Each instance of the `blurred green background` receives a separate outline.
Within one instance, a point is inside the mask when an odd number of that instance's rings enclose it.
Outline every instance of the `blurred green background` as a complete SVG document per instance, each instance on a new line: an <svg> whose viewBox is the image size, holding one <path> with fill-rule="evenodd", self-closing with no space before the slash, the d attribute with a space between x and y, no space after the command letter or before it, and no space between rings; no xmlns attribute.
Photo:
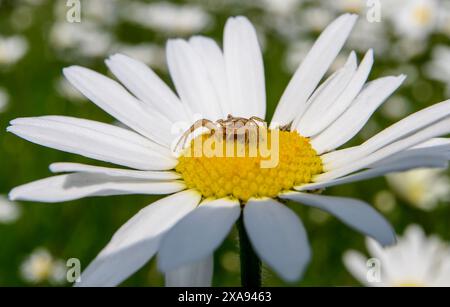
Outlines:
<svg viewBox="0 0 450 307"><path fill-rule="evenodd" d="M6 132L7 123L16 117L50 115L66 115L114 123L114 119L81 97L62 80L62 67L80 64L108 75L103 59L112 53L123 52L142 60L155 69L162 78L170 84L164 58L164 42L171 37L186 37L198 33L213 37L221 43L223 27L228 15L245 15L255 24L263 49L266 76L268 119L272 116L277 102L302 56L326 24L344 11L360 13L361 18L336 65L340 65L350 50L356 49L359 59L370 46L375 50L375 64L369 79L402 72L408 75L408 80L374 116L363 131L351 143L358 143L410 113L445 99L448 95L450 69L446 72L439 64L449 43L450 23L443 14L450 11L442 2L420 20L421 28L410 27L411 34L395 23L393 8L382 6L380 23L369 23L365 17L367 10L366 1L313 1L285 0L238 1L228 0L166 1L162 2L144 1L81 0L81 23L70 23L66 20L67 0L0 0L0 188L0 195L6 196L12 187L50 175L48 165L53 162L66 161L91 163L88 159L35 145ZM149 196L116 196L90 198L59 204L21 203L13 204L19 209L0 219L0 286L51 285L70 285L45 271L31 274L27 259L38 250L53 258L50 262L61 267L68 258L79 258L83 268L95 257L118 228L141 208L158 198ZM364 237L325 213L293 204L291 208L298 212L305 224L313 252L312 261L299 285L318 286L358 285L357 281L348 273L342 262L342 254L349 249L364 250ZM424 205L418 199L408 199L383 177L378 179L329 189L328 194L359 198L375 205L401 234L410 223L420 224L426 232L436 234L446 240L450 240L449 225L450 209L446 192ZM239 267L237 234L235 229L215 255L214 286L239 286ZM163 279L153 260L122 284L126 286L163 286ZM284 283L269 270L264 269L264 284L278 286Z"/></svg>

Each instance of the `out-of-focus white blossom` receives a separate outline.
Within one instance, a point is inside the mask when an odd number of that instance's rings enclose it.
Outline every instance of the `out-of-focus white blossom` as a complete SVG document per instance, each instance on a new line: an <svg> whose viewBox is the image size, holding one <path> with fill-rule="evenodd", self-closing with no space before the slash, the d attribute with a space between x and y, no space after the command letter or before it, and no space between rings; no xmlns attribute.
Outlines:
<svg viewBox="0 0 450 307"><path fill-rule="evenodd" d="M427 237L420 226L416 225L411 225L406 230L403 236L398 238L397 244L383 249L377 242L367 237L366 244L371 258L379 260L378 267L368 266L367 262L369 259L357 251L348 251L344 254L343 261L349 272L362 284L368 286L400 287L404 286L408 287L415 286L450 286L450 246L435 236L431 236ZM369 274L380 268L379 280L376 279L376 275ZM368 275L374 279L369 281Z"/></svg>
<svg viewBox="0 0 450 307"><path fill-rule="evenodd" d="M411 110L410 104L406 98L402 96L396 95L398 96L394 96L385 102L381 107L381 112L386 118L391 119L397 120L402 118L409 114Z"/></svg>
<svg viewBox="0 0 450 307"><path fill-rule="evenodd" d="M438 12L438 16L437 27L439 31L448 36L450 36L450 1L442 1L440 4L440 8Z"/></svg>
<svg viewBox="0 0 450 307"><path fill-rule="evenodd" d="M14 8L11 13L9 17L10 22L13 27L16 31L23 31L27 29L32 25L34 18L34 10L32 6L22 5Z"/></svg>
<svg viewBox="0 0 450 307"><path fill-rule="evenodd" d="M292 14L292 12L298 10L303 1L304 0L257 0L255 3L259 5L263 9L269 13L285 16L286 15Z"/></svg>
<svg viewBox="0 0 450 307"><path fill-rule="evenodd" d="M448 201L450 194L450 183L449 179L443 170L437 169L417 169L405 172L390 174L386 176L389 185L398 196L412 205L423 210L432 210L441 201Z"/></svg>
<svg viewBox="0 0 450 307"><path fill-rule="evenodd" d="M332 21L335 16L330 11L320 7L312 7L308 8L300 9L300 13L299 20L296 22L301 23L299 25L311 31L316 32L320 32Z"/></svg>
<svg viewBox="0 0 450 307"><path fill-rule="evenodd" d="M433 49L432 54L432 60L425 66L424 71L427 76L431 78L442 82L446 84L447 88L447 95L450 95L450 47L442 45L438 45Z"/></svg>
<svg viewBox="0 0 450 307"><path fill-rule="evenodd" d="M8 224L9 223L15 222L20 216L21 212L20 208L17 204L17 203L9 201L6 197L0 195L0 223Z"/></svg>
<svg viewBox="0 0 450 307"><path fill-rule="evenodd" d="M147 4L135 2L126 6L123 12L123 18L131 22L137 23L145 27L171 34L185 35L188 34L201 31L211 24L212 20L211 16L199 6L189 5L178 5L166 2L160 2Z"/></svg>
<svg viewBox="0 0 450 307"><path fill-rule="evenodd" d="M439 3L437 0L384 0L382 3L383 12L390 17L390 19L394 26L396 33L401 37L405 37L414 40L422 40L427 38L436 28L438 19Z"/></svg>
<svg viewBox="0 0 450 307"><path fill-rule="evenodd" d="M118 12L119 8L117 0L90 0L82 2L82 9L83 13L82 18L89 18L89 20L94 21L100 22L103 24L112 24L116 23L118 16Z"/></svg>
<svg viewBox="0 0 450 307"><path fill-rule="evenodd" d="M120 9L119 4L128 5L125 1L121 2L116 0L89 0L87 1L81 1L81 14L81 18L80 23L87 22L92 23L96 23L99 25L107 25L116 23L118 19L118 13ZM55 1L54 8L54 15L57 21L64 21L70 23L66 20L66 16L69 8L68 7L66 1Z"/></svg>
<svg viewBox="0 0 450 307"><path fill-rule="evenodd" d="M0 88L0 113L5 111L7 109L9 102L9 95L7 91L3 88Z"/></svg>
<svg viewBox="0 0 450 307"><path fill-rule="evenodd" d="M47 249L43 248L37 248L28 256L22 264L20 268L20 272L23 279L31 283L36 283L49 282L53 284L61 284L65 282L66 274L66 267L64 261L59 259L55 259Z"/></svg>
<svg viewBox="0 0 450 307"><path fill-rule="evenodd" d="M289 45L284 59L284 66L286 71L291 73L295 71L301 62L307 54L311 48L314 42L306 38L302 38L294 42Z"/></svg>
<svg viewBox="0 0 450 307"><path fill-rule="evenodd" d="M322 0L321 3L329 9L333 9L337 11L339 13L345 13L343 12L351 13L355 13L360 14L364 12L366 7L366 0L335 0L331 1L327 0Z"/></svg>
<svg viewBox="0 0 450 307"><path fill-rule="evenodd" d="M61 21L54 24L50 33L50 40L53 46L63 52L67 52L69 51L76 55L79 55L89 57L97 57L106 55L113 39L110 33L101 29L95 24L89 22L75 23L69 23L65 21Z"/></svg>
<svg viewBox="0 0 450 307"><path fill-rule="evenodd" d="M395 60L401 63L404 63L426 51L427 44L405 37L399 39L390 46L390 56Z"/></svg>
<svg viewBox="0 0 450 307"><path fill-rule="evenodd" d="M348 45L348 49L353 49L360 52L366 52L368 49L373 48L375 56L380 56L385 54L389 46L389 42L386 33L385 22L369 22L364 18L360 18L357 22L357 24L354 28L349 38Z"/></svg>
<svg viewBox="0 0 450 307"><path fill-rule="evenodd" d="M65 78L61 77L56 80L55 85L57 92L63 97L72 101L86 101L86 98L76 89L65 79Z"/></svg>
<svg viewBox="0 0 450 307"><path fill-rule="evenodd" d="M396 205L396 201L395 197L392 192L391 192L387 190L382 190L378 192L377 192L374 197L374 206L381 211L386 213L390 212L394 209Z"/></svg>
<svg viewBox="0 0 450 307"><path fill-rule="evenodd" d="M0 36L0 65L11 65L15 63L21 59L26 53L28 49L28 42L24 37L19 35L7 37Z"/></svg>
<svg viewBox="0 0 450 307"><path fill-rule="evenodd" d="M148 43L142 43L137 45L119 44L111 48L111 53L121 53L127 55L144 63L155 69L163 70L167 70L165 52L164 48L156 44Z"/></svg>

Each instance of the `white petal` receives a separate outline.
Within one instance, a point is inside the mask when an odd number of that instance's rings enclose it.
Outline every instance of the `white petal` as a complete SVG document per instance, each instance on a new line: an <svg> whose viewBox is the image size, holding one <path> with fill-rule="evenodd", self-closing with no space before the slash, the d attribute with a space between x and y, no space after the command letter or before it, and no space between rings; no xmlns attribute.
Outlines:
<svg viewBox="0 0 450 307"><path fill-rule="evenodd" d="M201 196L192 190L188 190L162 199L146 207L140 211L134 216L116 232L108 244L85 270L81 276L81 282L76 284L78 286L116 286L141 267L157 252L162 235L183 217L196 207L200 200Z"/></svg>
<svg viewBox="0 0 450 307"><path fill-rule="evenodd" d="M170 146L172 139L176 136L171 134L171 122L166 118L155 111L149 111L144 105L125 90L119 83L96 72L83 67L75 66L71 66L63 70L64 75L69 81L74 86L88 98L98 106L124 124L141 134L163 145Z"/></svg>
<svg viewBox="0 0 450 307"><path fill-rule="evenodd" d="M156 74L153 70L143 63L122 54L116 54L107 59L106 63L109 68L120 81L139 99L150 107L155 109L173 122L190 120L190 111L181 102L173 92Z"/></svg>
<svg viewBox="0 0 450 307"><path fill-rule="evenodd" d="M340 151L331 152L322 156L322 159L325 164L330 163L330 167L335 166L342 165L349 161L355 160L359 157L365 156L385 146L403 138L428 126L450 115L450 100L448 100L443 102L436 104L412 114L400 121L385 129L368 140L361 145Z"/></svg>
<svg viewBox="0 0 450 307"><path fill-rule="evenodd" d="M264 119L266 110L266 100L265 85L264 68L261 51L259 46L255 29L247 18L239 16L229 18L226 23L224 31L224 51L225 61L228 83L230 94L230 101L232 108L232 115L244 117L248 118L252 116L256 116Z"/></svg>
<svg viewBox="0 0 450 307"><path fill-rule="evenodd" d="M377 259L381 261L382 267L382 280L387 283L392 280L392 275L396 275L399 270L404 269L401 265L402 260L399 256L399 251L401 254L401 249L398 247L401 243L401 241L395 246L388 248L383 248L377 241L370 238L366 237L366 246L370 256Z"/></svg>
<svg viewBox="0 0 450 307"><path fill-rule="evenodd" d="M434 147L435 146L427 148L411 148L397 153L379 161L369 166L371 167L369 168L387 167L404 164L407 161L412 161L417 160L416 164L420 166L420 161L422 161L424 165L421 167L425 167L433 161L440 162L447 162L450 158L449 150L445 150L445 147L438 146Z"/></svg>
<svg viewBox="0 0 450 307"><path fill-rule="evenodd" d="M364 57L355 73L347 86L342 93L324 112L317 116L311 131L308 133L311 135L317 135L336 120L350 105L354 99L359 93L363 87L367 79L373 64L373 52L371 48ZM304 130L302 134L303 136Z"/></svg>
<svg viewBox="0 0 450 307"><path fill-rule="evenodd" d="M201 57L196 52L185 40L179 39L172 39L167 42L166 51L167 49L167 59L171 77L179 95L183 103L187 104L194 114L199 114L202 118L206 118L214 121L222 117L222 113L218 97Z"/></svg>
<svg viewBox="0 0 450 307"><path fill-rule="evenodd" d="M399 152L385 159L381 160L372 166L381 164L385 161L399 160L404 157L408 157L413 154L415 155L426 154L445 154L450 153L450 139L444 138L432 138L409 148L407 150ZM324 164L324 169L332 168L336 165L340 164L345 155L356 155L356 151L359 146L355 146L339 150L322 155L321 158ZM370 151L365 154L367 155L370 154Z"/></svg>
<svg viewBox="0 0 450 307"><path fill-rule="evenodd" d="M360 253L355 251L347 251L343 257L343 262L350 273L362 284L367 286L371 286L372 284L368 282L367 275L369 271L370 267L367 266L367 258Z"/></svg>
<svg viewBox="0 0 450 307"><path fill-rule="evenodd" d="M348 198L326 196L295 192L289 192L279 196L280 198L293 200L308 206L313 206L328 212L336 217L349 226L364 234L373 238L385 246L395 243L395 232L385 218L376 211L369 205L359 200Z"/></svg>
<svg viewBox="0 0 450 307"><path fill-rule="evenodd" d="M299 132L303 136L309 137L317 133L315 122L316 123L337 99L342 93L354 75L357 65L356 53L351 52L346 64L334 73L327 79L325 88L320 87L316 92L321 89L318 95L313 94L311 98L307 102L307 109L302 116L298 116L293 122L292 127Z"/></svg>
<svg viewBox="0 0 450 307"><path fill-rule="evenodd" d="M10 199L15 200L22 200L42 202L60 202L78 199L85 197L134 194L168 194L180 191L185 189L185 184L177 181L151 181L144 179L140 179L84 173L74 173L50 177L19 186L13 189L9 195Z"/></svg>
<svg viewBox="0 0 450 307"><path fill-rule="evenodd" d="M428 148L441 151L450 151L450 139L448 138L433 138L429 140L428 140L413 147L410 149Z"/></svg>
<svg viewBox="0 0 450 307"><path fill-rule="evenodd" d="M446 155L438 154L431 154L429 155L417 155L396 161L389 161L389 158L385 159L386 164L378 163L376 167L350 175L328 181L307 184L296 187L293 188L298 191L302 191L322 189L328 187L340 185L364 180L385 175L394 172L398 172L405 171L417 168L447 168L449 159Z"/></svg>
<svg viewBox="0 0 450 307"><path fill-rule="evenodd" d="M164 156L171 156L172 154L169 148L154 142L129 129L123 128L116 125L110 124L106 124L101 122L85 119L75 117L51 115L52 116L44 116L36 117L34 118L49 120L75 126L77 126L73 128L79 127L101 132L107 135L111 135L138 145L141 145L150 148L160 154ZM14 119L11 123L16 123L21 124L33 119L33 117L29 118L20 118Z"/></svg>
<svg viewBox="0 0 450 307"><path fill-rule="evenodd" d="M284 279L288 281L294 281L300 278L304 271L310 259L310 248L305 230L299 218L294 212L284 205L272 199L264 199L262 200L250 199L244 207L244 225L254 249L258 256L280 275Z"/></svg>
<svg viewBox="0 0 450 307"><path fill-rule="evenodd" d="M401 84L406 77L402 75L397 77L386 77L375 80L368 83L348 109L334 122L327 128L311 140L312 147L320 154L336 148L340 146L355 136L370 118L373 113Z"/></svg>
<svg viewBox="0 0 450 307"><path fill-rule="evenodd" d="M178 173L171 171L143 171L123 169L105 167L93 166L84 164L64 162L59 162L57 163L53 163L50 165L50 169L53 173L74 172L100 174L111 176L153 180L159 181L168 180L180 179L181 177Z"/></svg>
<svg viewBox="0 0 450 307"><path fill-rule="evenodd" d="M304 111L306 107L306 101L315 89L338 54L350 33L357 18L357 15L346 14L339 17L330 24L321 34L298 68L288 85L279 102L272 120L271 127L289 124L296 116L300 116Z"/></svg>
<svg viewBox="0 0 450 307"><path fill-rule="evenodd" d="M205 258L190 264L181 267L165 274L165 283L167 287L209 287L212 285L213 269L214 260L212 255L210 255Z"/></svg>
<svg viewBox="0 0 450 307"><path fill-rule="evenodd" d="M171 169L176 166L177 162L171 155L169 150L146 139L135 133L122 128L87 120L60 116L43 116L45 117L25 118L21 118L13 120L7 130L29 141L45 146L103 161L138 169L151 170L164 170Z"/></svg>
<svg viewBox="0 0 450 307"><path fill-rule="evenodd" d="M432 138L450 133L450 116L449 118L445 118L403 139L393 143L377 151L359 159L356 159L341 167L337 167L315 177L314 180L318 182L321 181L327 181L332 179L341 177L372 165L382 160ZM323 166L328 170L327 165Z"/></svg>
<svg viewBox="0 0 450 307"><path fill-rule="evenodd" d="M216 200L204 202L195 210L174 226L165 236L162 242L158 258L158 266L164 272L170 271L186 264L197 261L213 253L216 248L220 245L230 231L240 214L240 208L239 201L224 198Z"/></svg>
<svg viewBox="0 0 450 307"><path fill-rule="evenodd" d="M215 41L209 38L201 36L194 36L189 39L189 43L200 56L203 61L209 77L217 93L222 112L222 117L226 118L228 114L232 114L229 94L228 83L225 66L225 60L222 51Z"/></svg>

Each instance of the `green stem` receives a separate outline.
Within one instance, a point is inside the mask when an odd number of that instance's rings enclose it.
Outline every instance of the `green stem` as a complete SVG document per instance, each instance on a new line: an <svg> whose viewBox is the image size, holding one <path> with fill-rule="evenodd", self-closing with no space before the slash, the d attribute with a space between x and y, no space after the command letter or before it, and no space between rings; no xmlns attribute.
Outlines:
<svg viewBox="0 0 450 307"><path fill-rule="evenodd" d="M237 223L237 226L239 234L240 256L241 280L241 285L244 287L250 287L252 288L261 287L261 263L258 257L255 253L252 247L248 236L245 230L243 219L243 215L242 213Z"/></svg>

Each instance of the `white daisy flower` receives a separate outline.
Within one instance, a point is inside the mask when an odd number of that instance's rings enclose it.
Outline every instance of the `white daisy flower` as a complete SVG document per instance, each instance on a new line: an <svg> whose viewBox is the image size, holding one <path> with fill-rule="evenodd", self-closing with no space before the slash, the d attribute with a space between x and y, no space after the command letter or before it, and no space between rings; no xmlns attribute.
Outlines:
<svg viewBox="0 0 450 307"><path fill-rule="evenodd" d="M0 65L10 65L14 64L22 58L26 53L28 49L28 44L27 40L23 37L19 35L7 37L0 36Z"/></svg>
<svg viewBox="0 0 450 307"><path fill-rule="evenodd" d="M430 210L436 207L440 201L449 201L450 191L450 182L448 177L443 170L435 169L428 169L417 169L402 173L393 173L386 176L388 183L397 194L403 199L415 207L425 210Z"/></svg>
<svg viewBox="0 0 450 307"><path fill-rule="evenodd" d="M398 35L404 37L415 40L422 40L427 38L432 32L436 30L440 5L437 0L390 0L382 2L382 8L385 5L390 9L382 10L388 12L389 17Z"/></svg>
<svg viewBox="0 0 450 307"><path fill-rule="evenodd" d="M36 248L24 261L20 267L20 272L23 279L31 283L40 283L48 281L53 284L61 284L65 282L66 278L66 273L67 269L63 260L55 259L47 249L43 248Z"/></svg>
<svg viewBox="0 0 450 307"><path fill-rule="evenodd" d="M212 39L197 36L187 40L177 39L169 41L166 49L169 69L178 97L146 65L121 54L111 56L105 63L130 92L113 80L86 68L75 66L64 69L65 77L93 102L127 126L130 130L89 120L63 116L49 116L15 119L7 129L18 136L38 144L131 168L127 169L101 167L72 163L55 163L50 166L51 171L64 174L36 181L13 189L10 194L11 199L51 202L68 201L84 197L124 194L174 194L145 207L118 230L109 243L83 273L80 285L117 285L137 270L158 252L158 267L166 274L168 285L209 285L212 277L212 255L238 219L242 239L249 240L257 255L286 281L293 281L300 277L310 259L310 250L306 233L300 220L283 202L291 200L329 212L351 227L387 246L395 242L394 232L386 220L369 205L359 200L313 194L309 191L380 176L393 171L399 171L425 166L443 168L447 166L449 141L433 138L450 132L450 101L437 104L412 115L379 133L359 146L336 150L357 134L373 113L404 80L404 76L388 76L366 83L374 58L370 49L358 66L355 53L351 53L345 65L317 87L342 47L357 19L356 15L346 14L336 19L320 36L300 65L283 94L273 117L268 133L279 136L279 161L273 168L261 168L262 156L232 158L226 157L190 156L190 146L175 156L170 146L181 138L170 131L174 123L195 121L193 114L202 114L209 126L234 120L247 122L252 117L266 118L266 100L263 61L254 28L245 17L230 18L225 25L223 51ZM192 140L205 144L214 138L210 130ZM262 142L248 144L248 149L261 150ZM231 119L224 121L230 113Z"/></svg>
<svg viewBox="0 0 450 307"><path fill-rule="evenodd" d="M343 261L349 272L360 282L364 285L369 286L399 287L404 286L432 286L430 287L450 286L450 252L449 245L435 236L426 237L421 227L417 225L410 225L405 231L404 235L398 238L397 245L384 249L376 242L368 238L366 241L367 248L371 257L379 260L380 278L378 281L368 281L368 270L371 268L367 266L368 259L360 253L355 251L349 251L344 254Z"/></svg>
<svg viewBox="0 0 450 307"><path fill-rule="evenodd" d="M0 196L0 223L2 223L6 224L15 222L20 216L21 212L20 207L15 203L10 201L5 197L1 195Z"/></svg>

